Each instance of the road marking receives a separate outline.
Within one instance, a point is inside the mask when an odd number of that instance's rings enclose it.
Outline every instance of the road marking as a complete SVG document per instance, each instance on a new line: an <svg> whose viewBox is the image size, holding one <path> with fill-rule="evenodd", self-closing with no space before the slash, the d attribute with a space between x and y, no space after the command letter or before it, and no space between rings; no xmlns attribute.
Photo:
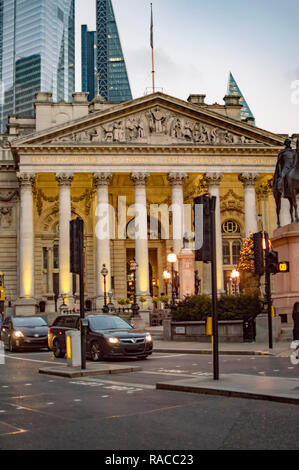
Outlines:
<svg viewBox="0 0 299 470"><path fill-rule="evenodd" d="M7 355L4 357L11 359L19 360L24 361L33 362L42 363L46 363L51 364L56 366L57 365L66 365L63 363L51 361L47 361L34 359L22 358L14 356Z"/></svg>
<svg viewBox="0 0 299 470"><path fill-rule="evenodd" d="M152 385L140 384L141 383L135 384L137 383L120 382L113 380L93 379L87 378L82 379L84 380L78 381L79 383L84 381L89 382L99 382L99 385L102 386L108 384L119 386L135 387L145 389L151 390L156 389L156 385ZM69 382L72 383L78 383L76 382ZM138 373L139 371L135 372Z"/></svg>

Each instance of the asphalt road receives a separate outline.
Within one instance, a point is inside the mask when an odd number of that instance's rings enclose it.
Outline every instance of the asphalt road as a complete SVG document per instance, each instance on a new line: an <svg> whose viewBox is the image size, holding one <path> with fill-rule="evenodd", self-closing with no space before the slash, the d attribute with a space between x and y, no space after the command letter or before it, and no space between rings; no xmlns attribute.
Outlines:
<svg viewBox="0 0 299 470"><path fill-rule="evenodd" d="M239 449L260 450L299 449L299 406L254 400L201 395L179 392L156 390L155 385L160 380L193 377L197 375L212 375L212 357L204 355L156 353L145 361L125 360L120 363L141 366L143 371L111 376L96 376L77 379L61 378L38 374L39 367L65 361L54 359L50 352L5 353L5 363L0 365L0 450L7 450L89 450L93 449L109 451L122 450L178 450L186 452L192 450L235 450ZM299 366L292 366L288 357L256 356L220 356L220 373L240 373L290 377L298 377Z"/></svg>

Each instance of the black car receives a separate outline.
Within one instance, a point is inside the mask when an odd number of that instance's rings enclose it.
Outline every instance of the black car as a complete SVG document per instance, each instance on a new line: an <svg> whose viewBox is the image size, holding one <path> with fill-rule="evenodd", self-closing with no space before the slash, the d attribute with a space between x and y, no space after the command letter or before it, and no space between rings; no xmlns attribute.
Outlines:
<svg viewBox="0 0 299 470"><path fill-rule="evenodd" d="M152 353L153 349L152 336L148 333L139 333L127 322L118 316L110 315L90 315L86 317L88 323L86 345L86 355L94 361L98 361L107 358L134 357L144 359ZM65 332L70 329L77 329L79 325L79 316L71 315L62 315L57 318L52 326L49 330L48 341L49 348L53 349L55 357L64 357L66 350Z"/></svg>
<svg viewBox="0 0 299 470"><path fill-rule="evenodd" d="M48 348L48 331L49 327L45 320L41 317L36 316L28 317L20 317L19 316L6 318L4 321L1 330L1 339L4 344L4 348L12 352L17 350L26 349L39 349Z"/></svg>

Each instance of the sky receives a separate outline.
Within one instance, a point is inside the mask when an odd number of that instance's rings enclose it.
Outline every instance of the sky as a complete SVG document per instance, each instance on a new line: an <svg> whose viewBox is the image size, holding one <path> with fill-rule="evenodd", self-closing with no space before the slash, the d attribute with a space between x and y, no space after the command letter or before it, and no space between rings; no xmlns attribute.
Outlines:
<svg viewBox="0 0 299 470"><path fill-rule="evenodd" d="M134 99L143 96L152 85L150 35L150 3L153 3L154 33L154 47L156 87L168 95L181 99L186 100L190 94L205 94L207 104L219 103L224 105L223 98L226 94L229 72L231 71L255 117L257 127L276 133L288 134L299 133L299 59L298 55L299 37L299 0L119 0L112 0L133 96ZM95 0L75 0L76 28L76 91L81 91L81 24L87 24L90 30L96 30L95 9Z"/></svg>

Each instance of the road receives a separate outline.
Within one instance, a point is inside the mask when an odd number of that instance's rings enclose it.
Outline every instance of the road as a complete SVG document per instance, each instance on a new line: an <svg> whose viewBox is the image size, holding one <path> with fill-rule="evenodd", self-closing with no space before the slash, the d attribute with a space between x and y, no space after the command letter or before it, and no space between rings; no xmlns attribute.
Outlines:
<svg viewBox="0 0 299 470"><path fill-rule="evenodd" d="M89 449L108 450L183 450L290 449L299 449L298 439L299 431L299 406L264 401L201 395L179 392L156 390L155 385L158 381L201 375L212 375L212 357L207 355L155 353L145 361L124 360L119 363L142 366L142 371L111 376L97 376L75 379L54 377L38 374L39 367L65 361L56 359L48 352L5 353L5 363L0 366L0 450L30 449L57 450ZM299 368L291 365L289 357L257 356L220 356L220 373L237 373L267 375L285 377L298 377Z"/></svg>

